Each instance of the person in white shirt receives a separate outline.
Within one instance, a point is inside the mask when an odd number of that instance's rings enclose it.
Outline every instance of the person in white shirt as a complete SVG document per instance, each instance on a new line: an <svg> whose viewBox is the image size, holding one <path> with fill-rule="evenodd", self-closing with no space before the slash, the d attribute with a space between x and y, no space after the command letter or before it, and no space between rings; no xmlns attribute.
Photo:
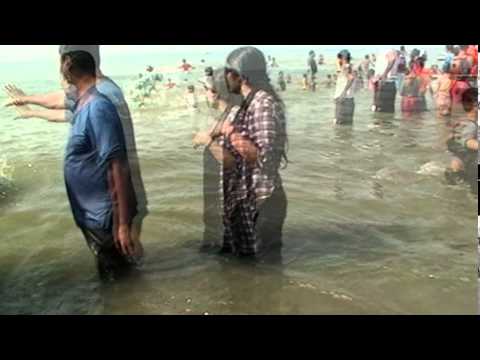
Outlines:
<svg viewBox="0 0 480 360"><path fill-rule="evenodd" d="M350 62L351 60L351 53L347 50L342 50L337 56L337 71L338 77L336 85L336 89L334 98L336 106L334 124L339 125L349 125L353 124L353 118L355 105L354 100L354 90L353 86L355 80Z"/></svg>

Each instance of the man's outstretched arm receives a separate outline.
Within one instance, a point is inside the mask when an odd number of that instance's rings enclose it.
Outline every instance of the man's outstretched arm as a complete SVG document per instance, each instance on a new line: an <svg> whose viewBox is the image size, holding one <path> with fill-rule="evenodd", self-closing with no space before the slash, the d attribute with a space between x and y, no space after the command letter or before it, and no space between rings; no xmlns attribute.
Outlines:
<svg viewBox="0 0 480 360"><path fill-rule="evenodd" d="M47 120L48 122L63 123L70 122L73 115L71 111L64 109L32 109L27 106L16 106L16 110L18 114L14 119L24 119L37 118Z"/></svg>
<svg viewBox="0 0 480 360"><path fill-rule="evenodd" d="M13 85L5 85L5 90L7 94L11 99L6 105L7 106L37 105L49 109L65 109L67 106L66 102L67 100L65 93L63 90L42 94L29 95L25 94L22 90Z"/></svg>

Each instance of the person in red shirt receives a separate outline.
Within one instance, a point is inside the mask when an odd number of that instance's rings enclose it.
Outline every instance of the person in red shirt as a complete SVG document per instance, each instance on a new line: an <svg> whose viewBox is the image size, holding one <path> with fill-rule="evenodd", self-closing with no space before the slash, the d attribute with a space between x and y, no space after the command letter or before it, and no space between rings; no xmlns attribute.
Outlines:
<svg viewBox="0 0 480 360"><path fill-rule="evenodd" d="M187 63L186 59L183 59L182 61L182 65L180 67L184 72L188 72L192 70L193 68L194 70L193 66L188 63Z"/></svg>

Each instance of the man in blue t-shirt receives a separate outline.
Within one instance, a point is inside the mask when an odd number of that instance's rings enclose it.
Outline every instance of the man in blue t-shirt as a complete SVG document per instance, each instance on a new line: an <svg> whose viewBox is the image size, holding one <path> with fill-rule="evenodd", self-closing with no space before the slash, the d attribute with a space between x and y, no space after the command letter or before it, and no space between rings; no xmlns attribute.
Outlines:
<svg viewBox="0 0 480 360"><path fill-rule="evenodd" d="M113 103L96 89L96 70L94 58L87 52L79 51L64 53L61 58L61 71L66 82L74 87L77 94L66 151L64 169L67 192L75 222L82 231L90 248L97 258L98 268L101 278L115 276L130 266L129 257L135 255L135 243L131 239L130 232L131 222L136 213L136 209L132 207L132 194L129 190L129 175L126 145L121 120Z"/></svg>
<svg viewBox="0 0 480 360"><path fill-rule="evenodd" d="M105 95L114 105L122 124L127 152L130 176L128 185L129 193L134 193L131 197L133 202L128 206L136 208L136 216L132 219L131 230L131 239L135 244L137 251L135 258L139 259L143 253L140 237L143 221L148 214L148 204L140 168L136 145L133 123L129 108L121 90L111 79L104 75L100 69L100 56L99 45L61 45L59 51L60 55L75 51L86 51L94 58L96 69L96 88L100 94ZM22 90L12 85L8 85L5 89L12 99L9 105L15 105L21 118L41 118L51 122L63 123L72 121L77 95L75 91L70 91L71 85L65 84L66 89L46 94L26 95ZM29 109L29 104L38 105L41 108Z"/></svg>

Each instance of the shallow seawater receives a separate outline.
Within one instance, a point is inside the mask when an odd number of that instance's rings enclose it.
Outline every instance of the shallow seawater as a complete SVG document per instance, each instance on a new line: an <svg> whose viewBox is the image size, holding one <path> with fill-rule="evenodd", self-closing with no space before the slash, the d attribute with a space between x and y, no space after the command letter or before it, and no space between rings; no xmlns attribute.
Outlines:
<svg viewBox="0 0 480 360"><path fill-rule="evenodd" d="M374 115L370 110L372 95L366 89L357 94L354 128L334 128L332 124L334 110L332 89L319 88L316 93L304 92L294 83L282 96L288 108L289 166L282 172L289 205L285 228L281 264L251 263L199 251L203 236L202 151L192 149L191 140L195 130L206 128L208 111L202 104L201 113L193 114L183 108L180 90L161 96L141 111L132 105L139 155L151 211L144 223L142 236L146 252L145 264L139 274L114 284L102 285L97 278L93 259L72 219L63 181L62 165L68 125L49 124L39 120L12 120L13 112L0 110L0 156L9 168L9 175L0 181L0 313L7 314L419 314L472 314L477 312L476 236L477 226L477 197L467 185L448 186L442 173L449 159L445 144L445 122L436 118L434 111L410 118ZM45 84L41 90L55 89L55 84ZM31 91L38 85L26 83L24 88Z"/></svg>

